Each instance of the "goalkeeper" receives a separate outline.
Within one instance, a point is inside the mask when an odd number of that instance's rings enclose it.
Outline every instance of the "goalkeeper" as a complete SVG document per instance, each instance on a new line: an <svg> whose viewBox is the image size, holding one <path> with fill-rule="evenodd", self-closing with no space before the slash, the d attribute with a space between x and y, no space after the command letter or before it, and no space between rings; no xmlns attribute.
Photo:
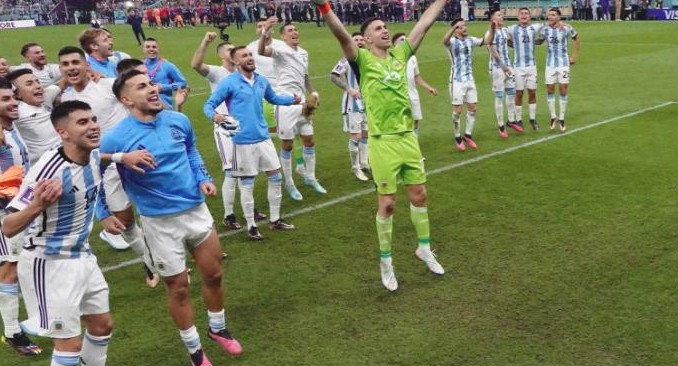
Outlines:
<svg viewBox="0 0 678 366"><path fill-rule="evenodd" d="M254 72L255 66L252 52L244 46L237 46L230 51L231 58L237 67L236 71L221 81L204 105L203 111L210 120L233 133L234 152L232 158L232 174L240 180L240 189L241 205L247 221L247 235L252 240L263 240L254 218L254 203L253 192L255 176L260 172L266 172L268 176L268 197L270 212L269 229L274 230L290 230L295 228L280 218L280 210L282 195L282 175L280 171L281 165L268 131L268 126L263 114L262 98L274 105L286 105L299 104L302 99L298 96L284 96L276 94L268 81L263 77ZM215 110L224 101L228 107L229 115L219 114Z"/></svg>

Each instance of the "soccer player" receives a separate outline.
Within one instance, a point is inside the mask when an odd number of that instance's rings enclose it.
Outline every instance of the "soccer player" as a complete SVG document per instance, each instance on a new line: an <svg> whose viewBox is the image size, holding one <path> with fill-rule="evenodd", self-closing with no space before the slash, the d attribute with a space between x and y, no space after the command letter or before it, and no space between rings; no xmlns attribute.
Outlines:
<svg viewBox="0 0 678 366"><path fill-rule="evenodd" d="M423 117L422 115L420 99L417 86L421 86L428 92L434 96L438 96L438 91L427 83L420 74L418 64L417 58L414 54L408 61L407 66L407 71L409 94L410 100L412 107L412 112L414 120L414 131L415 135L419 136L419 129L420 123ZM406 35L403 33L396 33L392 38L392 42L395 47L406 40Z"/></svg>
<svg viewBox="0 0 678 366"><path fill-rule="evenodd" d="M145 57L143 61L148 70L148 75L152 82L160 85L160 91L161 99L170 110L172 107L172 99L173 91L187 87L187 81L179 69L173 64L165 59L160 57L159 53L160 49L156 39L148 37L144 43L144 53Z"/></svg>
<svg viewBox="0 0 678 366"><path fill-rule="evenodd" d="M100 155L95 149L99 147L100 129L93 114L86 103L71 100L56 107L50 117L63 143L62 147L44 154L28 173L17 196L8 205L9 214L2 219L2 233L10 238L31 226L19 259L18 270L20 284L30 319L37 320L38 334L52 339L54 343L51 366L74 366L80 364L103 366L106 362L108 344L111 337L113 322L109 312L109 289L88 242L100 180ZM86 324L85 336L81 338L81 320Z"/></svg>
<svg viewBox="0 0 678 366"><path fill-rule="evenodd" d="M203 278L203 298L206 304L209 326L208 337L216 342L229 353L236 355L242 353L242 347L228 332L224 313L220 246L211 215L204 201L204 195L216 196L216 189L197 149L195 135L190 122L185 115L164 109L157 87L152 84L148 76L137 70L131 70L118 76L113 87L114 94L127 108L130 114L127 118L120 122L103 137L101 152L112 153L115 161L117 153L133 151L143 148L153 155L158 163L157 168L142 174L138 174L126 168L118 168L124 189L138 210L146 241L147 252L155 269L163 279L168 289L168 303L169 311L189 352L193 365L211 366L202 349L199 336L194 323L193 309L189 296L186 262L186 248L190 251ZM112 216L108 223L102 214L102 224L110 233L122 225Z"/></svg>
<svg viewBox="0 0 678 366"><path fill-rule="evenodd" d="M410 203L411 217L419 244L414 254L435 274L444 275L444 270L430 250L429 221L427 209L426 177L417 138L413 132L414 122L411 111L405 64L419 46L426 32L442 11L446 0L437 0L431 4L411 31L406 41L393 48L386 24L378 18L368 18L361 27L368 49L359 49L341 22L331 9L329 3L323 0L314 0L328 27L338 40L347 60L357 64L360 75L360 89L364 100L369 124L369 152L373 178L377 187L378 205L376 224L381 259L380 266L382 283L389 291L395 291L399 286L393 269L391 253L394 211L396 202L396 180L400 176L405 185Z"/></svg>
<svg viewBox="0 0 678 366"><path fill-rule="evenodd" d="M541 23L531 23L531 16L529 8L520 8L518 15L518 23L508 27L508 45L514 48L514 57L513 61L516 92L515 101L515 114L517 121L517 125L509 125L519 132L523 130L522 115L524 90L527 89L528 95L529 121L534 131L538 130L539 126L536 120L537 100L536 96L537 80L537 73L535 47L537 35L543 26Z"/></svg>
<svg viewBox="0 0 678 366"><path fill-rule="evenodd" d="M109 78L103 78L96 82L92 80L88 72L88 65L84 52L76 47L64 47L59 52L59 62L61 71L64 76L69 88L64 91L61 98L62 102L73 100L77 100L88 103L92 109L92 113L97 117L97 122L104 134L120 121L127 117L128 111L117 99L113 93L112 86L115 79ZM143 259L144 255L144 241L142 232L136 224L130 200L124 191L115 164L110 164L102 176L107 196L108 209L124 224L126 228L121 235L115 235L102 230L99 235L101 239L107 242L115 249L124 250L130 247ZM149 265L145 263L146 282L149 287L155 288L159 281L159 276L151 271Z"/></svg>
<svg viewBox="0 0 678 366"><path fill-rule="evenodd" d="M494 39L495 31L495 23L491 22L488 31L483 38L468 36L466 20L459 18L452 21L450 28L444 37L443 43L448 50L452 64L450 79L450 91L453 107L453 124L456 148L461 152L466 151L466 145L473 149L477 149L477 145L472 136L475 120L477 97L477 91L473 75L473 48L484 45L490 45ZM467 116L465 133L462 139L460 122L463 104L466 104Z"/></svg>
<svg viewBox="0 0 678 366"><path fill-rule="evenodd" d="M1 57L0 58L0 77L5 78L6 78L10 71L10 67L8 62L5 58Z"/></svg>
<svg viewBox="0 0 678 366"><path fill-rule="evenodd" d="M278 73L278 92L290 95L306 95L306 90L317 101L319 97L308 76L308 52L299 46L299 32L294 24L287 23L280 27L280 31L284 45L269 45L273 26L278 20L275 16L267 19L264 31L260 37L258 52L262 56L272 57L274 61L274 68ZM314 189L317 193L326 194L326 190L318 181L315 174L316 160L313 125L311 120L303 115L304 106L298 105L292 106L277 106L276 111L276 118L278 122L278 135L282 141L281 162L285 180L285 187L291 198L295 200L302 200L303 197L294 184L291 161L294 138L299 135L304 146L303 153L305 166L304 173L304 183Z"/></svg>
<svg viewBox="0 0 678 366"><path fill-rule="evenodd" d="M13 123L26 143L30 165L33 166L44 153L60 145L61 141L50 120L50 114L55 101L61 93L61 89L55 85L45 87L41 85L37 77L28 69L18 69L10 73L7 78L13 84L19 104L19 118Z"/></svg>
<svg viewBox="0 0 678 366"><path fill-rule="evenodd" d="M341 110L344 122L343 126L344 132L349 133L348 149L351 161L351 170L355 177L363 182L369 180L364 171L369 171L367 141L368 143L368 130L364 104L361 96L357 78L354 70L345 58L341 58L332 70L330 77L333 83L344 91L342 99ZM362 49L365 48L365 43L364 38L360 32L353 32L352 38L358 48Z"/></svg>
<svg viewBox="0 0 678 366"><path fill-rule="evenodd" d="M540 30L538 43L547 42L547 53L545 75L545 80L547 92L547 103L551 117L550 128L553 131L559 123L561 132L566 132L565 115L568 97L568 87L570 79L570 65L574 65L577 61L580 48L580 39L579 35L573 27L567 24L562 25L560 21L561 13L558 8L553 8L548 11L547 20L547 25ZM558 83L560 95L559 102L559 116L556 115L555 98L555 84ZM574 46L571 58L568 53L568 38L574 39Z"/></svg>
<svg viewBox="0 0 678 366"><path fill-rule="evenodd" d="M110 58L114 55L113 47L114 45L112 36L105 29L87 29L80 34L79 41L81 47L87 54L87 60L90 64L92 70L106 77L116 78L116 68L118 61Z"/></svg>
<svg viewBox="0 0 678 366"><path fill-rule="evenodd" d="M17 264L21 242L10 242L0 231L0 313L4 326L4 332L0 339L22 355L31 356L41 354L41 348L33 343L21 329L19 325L19 287L17 271ZM0 78L0 124L4 133L4 142L0 150L0 173L6 173L17 167L21 167L25 175L29 168L29 163L25 145L19 134L13 125L13 121L18 118L18 102L14 97L11 83L5 79ZM3 199L0 203L3 209L9 203Z"/></svg>
<svg viewBox="0 0 678 366"><path fill-rule="evenodd" d="M13 70L26 68L32 71L33 75L35 75L43 86L47 86L55 84L62 78L57 64L50 64L42 47L36 43L29 43L22 46L21 51L21 55L25 58L26 62L11 69Z"/></svg>
<svg viewBox="0 0 678 366"><path fill-rule="evenodd" d="M491 19L495 22L496 26L494 38L491 45L487 45L490 56L489 66L492 89L495 95L495 101L494 105L499 131L499 136L504 139L508 138L508 134L505 127L503 107L505 99L508 113L508 121L507 125L518 132L523 132L523 128L516 123L515 110L515 80L514 73L509 56L508 45L508 29L504 27L504 16L501 10L497 10L491 15Z"/></svg>
<svg viewBox="0 0 678 366"><path fill-rule="evenodd" d="M253 193L255 176L260 172L265 172L268 176L268 197L270 212L270 230L290 230L295 228L280 218L280 212L282 193L282 176L280 172L280 164L263 115L261 100L265 99L273 105L283 105L300 104L301 98L297 96L280 96L276 94L268 81L263 77L255 73L255 62L251 51L246 46L238 46L231 51L232 58L239 70L221 81L204 106L204 114L217 124L225 122L233 124L237 121L240 131L233 136L233 174L239 177L240 183L241 204L246 217L249 238L253 240L262 240L263 238L256 225L254 214L254 200ZM219 113L216 108L224 102L229 106L227 114Z"/></svg>

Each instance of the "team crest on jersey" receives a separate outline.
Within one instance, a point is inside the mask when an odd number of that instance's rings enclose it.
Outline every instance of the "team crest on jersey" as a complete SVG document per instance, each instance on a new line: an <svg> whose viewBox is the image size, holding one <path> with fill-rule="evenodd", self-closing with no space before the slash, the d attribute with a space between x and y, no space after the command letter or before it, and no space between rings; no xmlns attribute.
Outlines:
<svg viewBox="0 0 678 366"><path fill-rule="evenodd" d="M64 326L63 322L59 321L55 321L53 324L54 329L58 331L59 331L63 330Z"/></svg>
<svg viewBox="0 0 678 366"><path fill-rule="evenodd" d="M20 198L20 201L24 203L29 204L32 202L34 194L34 188L29 186Z"/></svg>
<svg viewBox="0 0 678 366"><path fill-rule="evenodd" d="M397 60L393 60L393 63L392 64L394 68L398 70L402 68L404 66Z"/></svg>
<svg viewBox="0 0 678 366"><path fill-rule="evenodd" d="M172 138L178 141L180 141L183 139L184 135L182 131L175 127L171 127L171 134Z"/></svg>

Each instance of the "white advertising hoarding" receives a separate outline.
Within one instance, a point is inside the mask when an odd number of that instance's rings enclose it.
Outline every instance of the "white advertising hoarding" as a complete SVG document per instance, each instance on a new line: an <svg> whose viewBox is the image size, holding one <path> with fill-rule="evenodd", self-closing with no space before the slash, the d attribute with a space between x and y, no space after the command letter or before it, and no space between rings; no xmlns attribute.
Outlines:
<svg viewBox="0 0 678 366"><path fill-rule="evenodd" d="M24 28L35 27L36 25L35 21L33 20L19 20L15 21L0 21L0 30L12 29L19 28Z"/></svg>

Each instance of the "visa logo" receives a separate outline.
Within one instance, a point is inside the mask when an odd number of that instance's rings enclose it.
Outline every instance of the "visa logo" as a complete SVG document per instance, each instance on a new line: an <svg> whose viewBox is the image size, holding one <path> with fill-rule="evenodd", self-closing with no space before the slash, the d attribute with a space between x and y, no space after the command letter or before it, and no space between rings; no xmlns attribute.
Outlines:
<svg viewBox="0 0 678 366"><path fill-rule="evenodd" d="M664 10L666 20L678 20L678 10Z"/></svg>

